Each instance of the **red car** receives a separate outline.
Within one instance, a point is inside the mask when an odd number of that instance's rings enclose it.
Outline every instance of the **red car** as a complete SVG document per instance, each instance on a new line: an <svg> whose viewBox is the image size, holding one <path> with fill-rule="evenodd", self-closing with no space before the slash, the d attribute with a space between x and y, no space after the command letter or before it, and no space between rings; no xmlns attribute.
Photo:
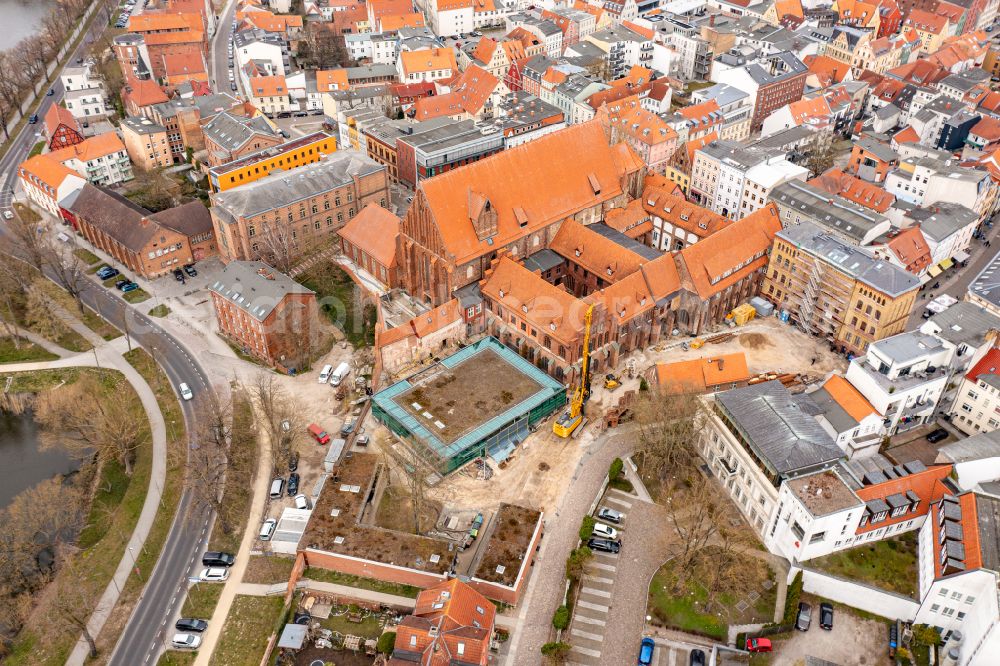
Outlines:
<svg viewBox="0 0 1000 666"><path fill-rule="evenodd" d="M754 653L767 653L772 652L772 644L770 640L766 638L746 638L746 651Z"/></svg>
<svg viewBox="0 0 1000 666"><path fill-rule="evenodd" d="M315 439L318 444L324 445L330 442L330 437L321 427L316 424L310 424L307 428L307 430L311 436Z"/></svg>

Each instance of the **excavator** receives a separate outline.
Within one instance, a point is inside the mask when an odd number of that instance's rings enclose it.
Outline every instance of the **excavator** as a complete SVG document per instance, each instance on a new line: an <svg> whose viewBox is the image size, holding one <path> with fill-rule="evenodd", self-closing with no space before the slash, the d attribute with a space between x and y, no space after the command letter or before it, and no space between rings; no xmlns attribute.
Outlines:
<svg viewBox="0 0 1000 666"><path fill-rule="evenodd" d="M583 349L581 373L581 381L575 390L568 409L553 423L553 432L562 438L570 437L581 424L583 420L583 407L590 395L590 362L589 351L592 317L594 307L592 304L588 309L585 316L585 333Z"/></svg>

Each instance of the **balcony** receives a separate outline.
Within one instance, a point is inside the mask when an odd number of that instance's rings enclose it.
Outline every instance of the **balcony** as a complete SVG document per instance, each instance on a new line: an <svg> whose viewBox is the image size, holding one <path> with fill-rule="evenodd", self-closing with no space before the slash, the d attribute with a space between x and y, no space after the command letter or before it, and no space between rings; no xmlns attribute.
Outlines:
<svg viewBox="0 0 1000 666"><path fill-rule="evenodd" d="M729 477L735 475L738 470L738 464L732 462L727 458L720 457L718 460L725 472L724 476Z"/></svg>

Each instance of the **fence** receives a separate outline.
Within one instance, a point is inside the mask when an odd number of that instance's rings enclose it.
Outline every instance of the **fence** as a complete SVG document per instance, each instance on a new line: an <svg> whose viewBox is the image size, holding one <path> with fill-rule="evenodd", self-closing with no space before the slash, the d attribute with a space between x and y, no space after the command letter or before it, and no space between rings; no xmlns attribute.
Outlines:
<svg viewBox="0 0 1000 666"><path fill-rule="evenodd" d="M844 579L808 568L800 567L803 575L803 590L810 593L842 603L867 612L892 619L914 620L920 604L911 598L864 584ZM793 573L797 567L792 567Z"/></svg>

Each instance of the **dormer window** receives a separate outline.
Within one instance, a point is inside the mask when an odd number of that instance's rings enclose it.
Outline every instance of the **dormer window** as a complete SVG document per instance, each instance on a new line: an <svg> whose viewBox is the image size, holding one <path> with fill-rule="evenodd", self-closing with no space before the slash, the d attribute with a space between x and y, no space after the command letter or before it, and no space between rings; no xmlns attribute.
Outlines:
<svg viewBox="0 0 1000 666"><path fill-rule="evenodd" d="M499 296L502 300L504 298L505 294L504 290L500 288L499 292Z"/></svg>

